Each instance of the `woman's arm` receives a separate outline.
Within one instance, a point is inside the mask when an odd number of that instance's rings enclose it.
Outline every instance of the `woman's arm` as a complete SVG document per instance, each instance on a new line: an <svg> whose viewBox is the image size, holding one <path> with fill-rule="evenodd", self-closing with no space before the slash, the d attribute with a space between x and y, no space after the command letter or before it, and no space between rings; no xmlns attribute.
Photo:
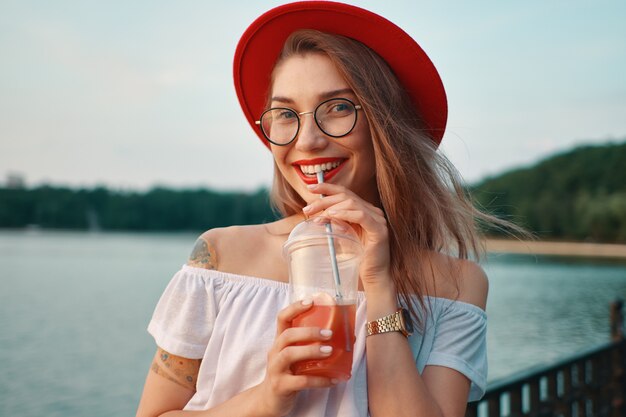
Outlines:
<svg viewBox="0 0 626 417"><path fill-rule="evenodd" d="M195 386L201 360L180 357L169 353L158 347L145 383L144 389L136 415L138 417L159 416L168 411L182 409L195 393Z"/></svg>
<svg viewBox="0 0 626 417"><path fill-rule="evenodd" d="M441 366L426 366L422 374L418 372L408 339L399 332L388 332L367 337L366 348L368 375L368 392L371 417L395 416L464 417L471 382L466 376L453 369ZM460 279L465 283L459 299L485 309L488 289L488 280L480 267L470 262L463 262ZM366 294L367 302L367 320L371 321L395 312L397 308L394 291L388 288L370 288L370 294Z"/></svg>
<svg viewBox="0 0 626 417"><path fill-rule="evenodd" d="M277 330L275 342L267 355L268 363L265 377L262 383L242 392L216 407L202 411L181 411L196 391L196 384L199 373L200 360L185 358L173 355L159 348L155 356L146 380L136 417L144 417L204 416L209 417L233 416L242 417L279 417L288 414L294 406L298 392L305 389L320 388L327 388L338 383L330 378L292 374L291 367L297 361L326 358L331 352L322 352L319 345L330 338L330 335L321 333L322 329L311 327L290 327L293 318L312 307L310 300L291 304L281 311L277 319ZM304 342L306 346L295 346Z"/></svg>
<svg viewBox="0 0 626 417"><path fill-rule="evenodd" d="M372 417L426 416L431 417L464 417L471 382L462 374L450 368L439 366L427 366L420 376L408 340L399 332L390 332L367 337L366 350L369 410ZM387 222L381 209L365 201L343 186L327 183L307 186L313 193L324 194L325 198L315 201L302 210L309 215L325 210L326 215L352 223L360 234L364 249L363 262L360 269L360 276L364 289L367 302L367 320L372 321L394 313L398 308L396 292L390 273L390 261ZM463 261L460 271L462 287L459 299L476 305L484 309L488 286L486 276L480 267L471 262Z"/></svg>
<svg viewBox="0 0 626 417"><path fill-rule="evenodd" d="M181 411L196 391L195 386L199 370L200 360L185 358L171 354L158 348L147 377L142 396L136 416L141 417L155 417L194 416L257 416L259 411L252 408L255 401L253 389L243 392L221 405L210 410L204 411Z"/></svg>
<svg viewBox="0 0 626 417"><path fill-rule="evenodd" d="M317 388L328 388L339 382L325 377L292 374L291 368L294 363L305 360L318 360L329 356L332 353L321 349L332 335L315 327L291 327L291 323L294 318L311 308L313 300L304 300L289 305L280 311L276 320L276 332L274 342L269 352L259 352L259 355L267 355L267 364L264 378L261 383L208 410L202 411L181 411L196 392L196 382L199 377L200 361L176 356L159 349L156 354L148 375L136 417L175 416L238 416L278 417L287 415L293 409L299 391ZM229 255L236 252L238 248L231 246L239 243L239 239L223 239L224 230L215 229L205 233L198 239L188 262L189 265L207 269L217 269L218 263L217 253ZM219 357L203 359L218 361Z"/></svg>

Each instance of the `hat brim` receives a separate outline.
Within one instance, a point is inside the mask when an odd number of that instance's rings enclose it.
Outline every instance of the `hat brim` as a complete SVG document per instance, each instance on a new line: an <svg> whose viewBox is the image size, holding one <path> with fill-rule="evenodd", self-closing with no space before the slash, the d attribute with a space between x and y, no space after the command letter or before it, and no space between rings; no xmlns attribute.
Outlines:
<svg viewBox="0 0 626 417"><path fill-rule="evenodd" d="M355 6L329 1L301 1L280 6L270 10L256 19L243 34L236 49L233 68L236 93L246 118L257 135L265 145L270 146L256 123L265 107L272 71L285 41L290 34L300 29L312 29L345 36L361 42L373 50L386 61L408 93L430 136L436 144L440 143L444 133L447 120L447 98L441 79L434 65L419 45L404 31L388 20L374 13Z"/></svg>

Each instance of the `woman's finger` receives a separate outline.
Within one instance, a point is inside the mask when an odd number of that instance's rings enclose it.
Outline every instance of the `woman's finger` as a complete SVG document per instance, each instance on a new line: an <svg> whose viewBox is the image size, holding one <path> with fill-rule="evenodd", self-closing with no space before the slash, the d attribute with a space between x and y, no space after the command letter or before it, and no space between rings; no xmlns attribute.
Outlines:
<svg viewBox="0 0 626 417"><path fill-rule="evenodd" d="M377 218L377 221L386 221L382 210L363 200L359 196L342 193L334 195L314 201L310 204L302 209L307 216L312 216L326 210L361 210L366 212L371 216Z"/></svg>
<svg viewBox="0 0 626 417"><path fill-rule="evenodd" d="M289 384L290 388L297 391L313 388L326 388L331 387L337 384L340 380L325 377L304 375L294 375L286 377L286 384Z"/></svg>
<svg viewBox="0 0 626 417"><path fill-rule="evenodd" d="M342 185L330 183L322 183L318 184L311 184L306 186L312 193L317 194L333 195L342 192L348 192L353 193L349 189Z"/></svg>
<svg viewBox="0 0 626 417"><path fill-rule="evenodd" d="M310 212L307 214L312 214L327 208L331 205L344 201L350 201L355 204L359 203L371 210L374 214L379 215L384 217L384 213L382 209L364 200L352 191L341 185L326 183L309 185L309 187L315 187L310 190L318 194L323 194L324 198L317 199L303 209Z"/></svg>
<svg viewBox="0 0 626 417"><path fill-rule="evenodd" d="M344 193L327 196L323 198L317 199L302 209L305 214L311 215L316 213L322 211L331 206L342 202L348 199L348 195Z"/></svg>
<svg viewBox="0 0 626 417"><path fill-rule="evenodd" d="M318 388L326 388L331 387L339 383L339 380L320 376L300 375L295 375L287 374L279 380L274 383L274 390L280 395L292 395L293 393L307 389Z"/></svg>
<svg viewBox="0 0 626 417"><path fill-rule="evenodd" d="M281 350L276 356L275 361L270 367L276 367L275 370L279 372L290 370L291 366L297 362L308 360L317 360L329 357L332 353L332 347L329 345L314 343L315 344L303 345L294 345L288 346Z"/></svg>
<svg viewBox="0 0 626 417"><path fill-rule="evenodd" d="M370 213L363 210L356 210L342 209L333 207L326 211L326 215L331 218L342 220L350 223L357 224L369 234L372 234L380 238L381 236L386 238L388 232L386 222L378 219ZM316 217L314 221L323 222L323 217L318 221Z"/></svg>
<svg viewBox="0 0 626 417"><path fill-rule="evenodd" d="M332 331L329 329L324 329L317 327L292 327L286 329L276 338L275 345L278 350L281 350L287 346L298 343L313 342L322 342L330 339L332 335Z"/></svg>
<svg viewBox="0 0 626 417"><path fill-rule="evenodd" d="M293 303L289 305L280 311L277 317L277 322L276 339L287 329L291 327L291 323L294 318L300 314L310 309L313 303L312 299L304 299Z"/></svg>

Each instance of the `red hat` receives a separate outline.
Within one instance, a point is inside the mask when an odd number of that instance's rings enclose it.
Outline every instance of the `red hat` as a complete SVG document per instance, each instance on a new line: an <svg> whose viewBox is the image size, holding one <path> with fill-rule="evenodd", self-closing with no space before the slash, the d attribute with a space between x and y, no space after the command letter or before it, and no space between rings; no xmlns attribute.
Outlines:
<svg viewBox="0 0 626 417"><path fill-rule="evenodd" d="M264 144L270 146L256 123L264 110L272 71L285 41L290 34L300 29L312 29L328 33L342 35L356 40L368 46L386 61L409 94L418 112L435 142L440 143L445 129L447 118L447 101L443 84L435 67L421 47L405 32L397 26L383 17L359 7L331 1L303 1L287 4L271 9L256 19L243 34L237 46L234 59L234 82L239 101L246 117L253 129Z"/></svg>

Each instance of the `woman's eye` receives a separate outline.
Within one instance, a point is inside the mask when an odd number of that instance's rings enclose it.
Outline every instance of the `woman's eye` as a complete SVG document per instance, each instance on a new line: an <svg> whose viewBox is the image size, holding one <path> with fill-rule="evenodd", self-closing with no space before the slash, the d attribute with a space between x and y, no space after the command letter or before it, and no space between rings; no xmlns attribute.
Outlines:
<svg viewBox="0 0 626 417"><path fill-rule="evenodd" d="M296 116L294 112L286 110L279 112L276 118L279 120L284 121L286 121L291 120L296 118Z"/></svg>
<svg viewBox="0 0 626 417"><path fill-rule="evenodd" d="M348 111L348 105L344 103L339 103L337 104L333 104L331 108L330 109L331 112L335 113L339 113Z"/></svg>
<svg viewBox="0 0 626 417"><path fill-rule="evenodd" d="M326 109L325 113L331 117L341 117L350 115L353 113L353 109L351 105L343 102L333 103L329 105Z"/></svg>

